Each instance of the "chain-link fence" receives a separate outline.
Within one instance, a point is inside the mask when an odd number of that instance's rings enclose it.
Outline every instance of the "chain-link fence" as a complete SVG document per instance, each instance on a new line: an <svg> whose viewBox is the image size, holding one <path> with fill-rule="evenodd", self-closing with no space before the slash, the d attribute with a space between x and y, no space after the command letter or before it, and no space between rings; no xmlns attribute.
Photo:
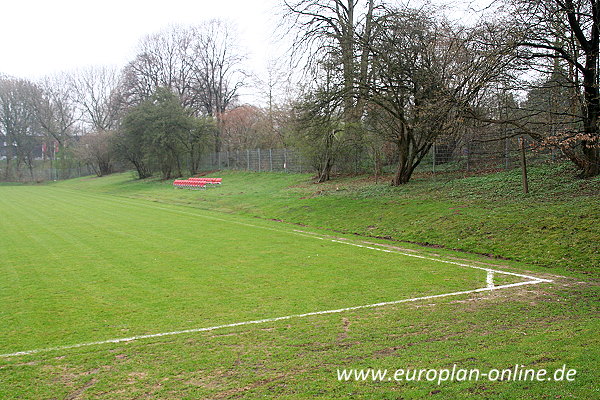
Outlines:
<svg viewBox="0 0 600 400"><path fill-rule="evenodd" d="M520 147L518 138L507 138L498 140L468 139L462 138L458 140L449 139L436 141L414 171L418 173L471 172L487 170L511 169L520 166ZM298 149L279 148L277 149L260 149L218 152L205 154L200 161L200 170L207 171L231 169L264 172L315 173L313 165ZM366 148L358 146L334 162L333 174L349 174L374 173L377 165L382 173L393 173L397 164L397 156L393 148L381 151L376 159L373 153ZM0 180L4 181L37 182L68 179L91 175L95 172L85 164L72 165L68 168L49 168L45 165L38 166L31 171L27 168L11 169L7 173L5 164L0 162ZM559 152L552 150L538 150L535 142L526 138L524 143L528 163L533 164L562 158ZM124 165L117 165L114 171L124 171L128 167Z"/></svg>
<svg viewBox="0 0 600 400"><path fill-rule="evenodd" d="M415 171L424 173L465 172L489 170L511 169L519 166L521 152L518 137L495 140L439 140L434 143ZM296 149L255 149L205 154L201 161L200 169L205 171L229 169L263 172L271 172L310 173L315 172L311 163ZM358 147L351 152L336 160L332 172L340 174L374 173L376 164L380 166L384 174L394 172L397 162L397 156L393 149L380 153L378 161L368 149ZM535 142L526 138L524 142L527 161L532 164L561 158L560 154L553 150L538 150Z"/></svg>
<svg viewBox="0 0 600 400"><path fill-rule="evenodd" d="M418 172L465 172L491 170L506 170L520 166L521 152L520 137L512 137L497 140L485 139L476 139L455 141L451 140L440 140L433 144L429 152L423 159L417 169ZM527 162L531 164L557 160L563 158L562 154L554 149L541 149L535 141L526 137L522 139Z"/></svg>
<svg viewBox="0 0 600 400"><path fill-rule="evenodd" d="M38 182L62 180L92 175L96 174L88 166L83 164L81 165L69 168L54 168L37 166L31 169L27 168L21 168L17 169L11 167L7 170L6 166L0 166L0 181L13 182Z"/></svg>
<svg viewBox="0 0 600 400"><path fill-rule="evenodd" d="M262 172L284 172L297 173L310 172L310 164L303 158L297 149L283 149L257 149L251 150L229 151L206 154L201 160L200 165L200 170L216 170L227 169L244 170Z"/></svg>
<svg viewBox="0 0 600 400"><path fill-rule="evenodd" d="M8 164L4 160L0 162L0 181L9 182L37 182L54 181L70 179L87 176L96 175L96 171L90 166L84 163L75 161L71 161L62 166L60 162L53 161L51 164L49 160L37 160L31 168L21 165L18 169L14 162ZM124 172L130 168L128 165L115 161L112 165L112 172Z"/></svg>

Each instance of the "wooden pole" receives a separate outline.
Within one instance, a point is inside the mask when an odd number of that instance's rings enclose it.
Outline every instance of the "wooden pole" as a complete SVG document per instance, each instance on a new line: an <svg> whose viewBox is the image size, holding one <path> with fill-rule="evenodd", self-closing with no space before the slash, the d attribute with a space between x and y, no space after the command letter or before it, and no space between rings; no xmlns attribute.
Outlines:
<svg viewBox="0 0 600 400"><path fill-rule="evenodd" d="M525 146L523 137L519 138L521 153L521 159L522 179L523 191L526 195L529 192L528 187L527 167L526 163Z"/></svg>
<svg viewBox="0 0 600 400"><path fill-rule="evenodd" d="M435 174L436 160L436 146L435 141L432 146L432 170L433 174Z"/></svg>

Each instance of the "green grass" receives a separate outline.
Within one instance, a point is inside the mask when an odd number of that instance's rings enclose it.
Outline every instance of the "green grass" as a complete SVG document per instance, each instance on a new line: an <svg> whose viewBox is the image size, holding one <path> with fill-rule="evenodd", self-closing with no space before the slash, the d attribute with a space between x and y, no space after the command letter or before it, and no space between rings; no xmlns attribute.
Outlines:
<svg viewBox="0 0 600 400"><path fill-rule="evenodd" d="M204 209L251 216L319 227L345 233L388 238L399 241L440 246L463 251L490 255L547 267L549 271L571 271L598 276L600 261L600 223L600 178L584 180L575 178L576 171L566 164L536 166L530 169L530 194L522 194L519 170L462 178L444 175L417 177L412 183L399 187L391 187L386 177L376 184L373 179L364 176L340 179L317 185L310 182L309 175L303 175L236 172L222 172L226 184L217 190L196 191L174 190L170 183L155 180L135 181L129 173L103 178L85 178L59 183L60 187L101 192L109 194L183 205Z"/></svg>
<svg viewBox="0 0 600 400"><path fill-rule="evenodd" d="M128 336L216 325L360 305L484 287L485 271L355 247L298 235L291 229L281 229L274 223L262 223L170 206L159 206L140 200L118 201L106 196L81 194L47 186L40 187L3 188L0 200L0 216L6 225L2 231L0 257L3 261L1 302L12 306L1 314L4 325L0 329L1 353L27 349L72 344Z"/></svg>
<svg viewBox="0 0 600 400"><path fill-rule="evenodd" d="M1 353L224 324L361 305L485 287L485 271L365 249L299 235L289 228L281 229L274 223L251 224L247 219L222 216L171 206L158 206L143 200L119 201L107 196L82 194L51 187L3 188L0 200L0 217L6 224L2 231L0 257L4 266L0 273L2 303L11 305L0 314L4 323L0 329Z"/></svg>
<svg viewBox="0 0 600 400"><path fill-rule="evenodd" d="M295 229L344 238L355 243L373 242L418 255L467 260L476 264L554 279L551 284L521 286L490 293L469 294L190 334L0 358L0 398L205 399L233 398L446 399L515 399L598 398L600 372L597 263L598 180L578 181L569 178L573 171L559 166L532 170L532 195L520 195L516 172L461 178L418 179L406 186L395 189L365 177L344 178L320 186L310 183L307 175L266 174L227 172L222 187L201 191L174 190L168 181L133 181L130 174L81 179L40 186L0 186L0 353L206 326L484 287L486 272L296 235ZM337 382L337 368L441 368L510 368L516 363L551 370L565 365L578 370L575 382L448 382L439 386L430 382ZM496 284L516 282L513 277L496 275ZM476 251L512 259L502 260L477 256ZM429 242L439 246L424 248L408 242ZM396 241L373 238L387 235Z"/></svg>

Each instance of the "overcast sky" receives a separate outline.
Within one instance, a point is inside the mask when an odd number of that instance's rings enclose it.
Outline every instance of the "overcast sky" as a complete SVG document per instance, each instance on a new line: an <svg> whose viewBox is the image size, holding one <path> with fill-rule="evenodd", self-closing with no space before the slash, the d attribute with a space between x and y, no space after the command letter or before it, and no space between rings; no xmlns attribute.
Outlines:
<svg viewBox="0 0 600 400"><path fill-rule="evenodd" d="M104 65L121 68L135 56L135 49L140 39L175 24L184 25L193 25L214 18L230 21L237 29L241 48L247 52L248 58L244 66L253 73L264 76L266 65L273 59L280 61L283 53L282 45L276 46L272 36L278 21L278 0L51 0L4 0L0 16L0 72L12 76L34 80L63 71L69 72L81 68ZM461 8L470 3L478 3L484 0L433 0L434 5L463 3ZM244 88L242 102L254 100L251 88ZM423 0L414 0L407 3L414 5Z"/></svg>
<svg viewBox="0 0 600 400"><path fill-rule="evenodd" d="M121 67L134 56L136 45L143 36L159 31L173 24L192 25L214 17L231 21L237 28L242 47L247 49L249 57L248 64L260 71L274 54L269 45L276 24L275 11L277 0L106 0L4 0L0 20L0 73L34 80L57 72L68 71L93 65L108 65Z"/></svg>

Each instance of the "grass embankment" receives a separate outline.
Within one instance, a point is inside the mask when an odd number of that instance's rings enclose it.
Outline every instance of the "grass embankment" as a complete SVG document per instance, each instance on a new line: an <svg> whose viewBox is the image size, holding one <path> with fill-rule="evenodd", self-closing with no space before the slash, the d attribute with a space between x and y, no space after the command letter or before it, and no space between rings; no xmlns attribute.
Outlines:
<svg viewBox="0 0 600 400"><path fill-rule="evenodd" d="M390 238L394 240L438 246L510 259L547 267L554 271L567 270L597 275L600 271L600 178L581 180L575 178L575 171L567 165L547 165L530 168L530 194L522 194L520 170L461 178L440 176L418 178L401 187L391 187L384 178L377 185L373 179L366 177L340 178L324 184L312 184L308 175L231 172L219 172L225 182L222 187L203 191L174 190L169 182L155 180L135 181L130 173L101 178L85 178L58 183L59 187L93 191L170 203L182 204L209 210L248 215L369 236Z"/></svg>

